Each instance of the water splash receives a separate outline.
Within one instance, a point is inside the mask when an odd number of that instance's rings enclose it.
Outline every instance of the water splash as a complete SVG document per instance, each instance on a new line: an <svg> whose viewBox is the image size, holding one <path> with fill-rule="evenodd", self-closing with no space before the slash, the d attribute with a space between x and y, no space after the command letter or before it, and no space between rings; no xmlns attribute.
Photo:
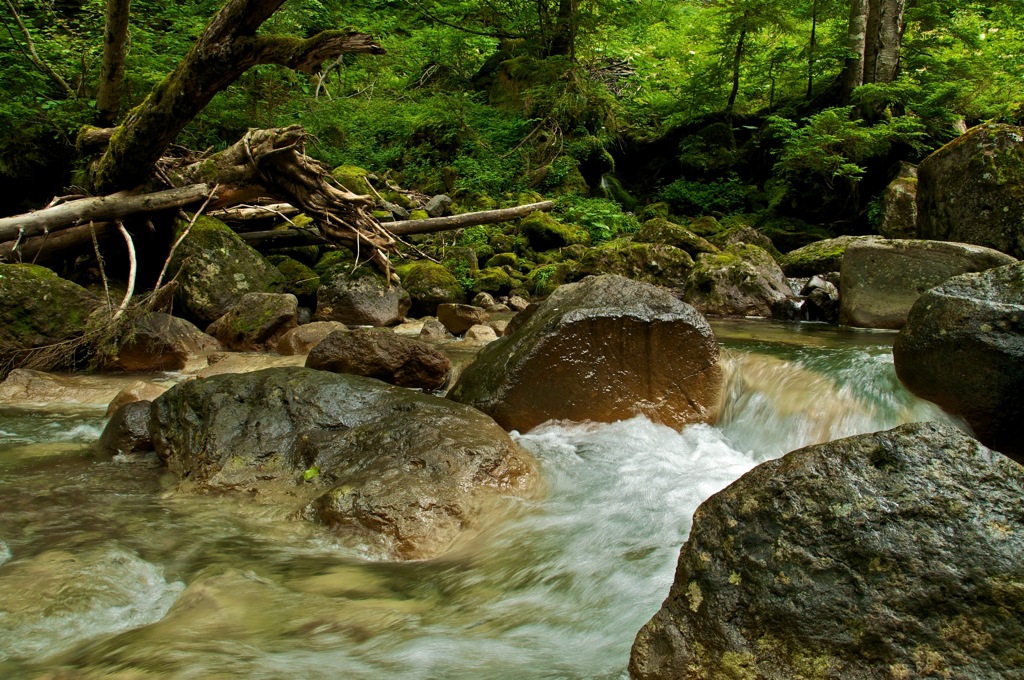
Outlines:
<svg viewBox="0 0 1024 680"><path fill-rule="evenodd" d="M0 566L7 562L12 558L12 554L11 550L4 540L0 540Z"/></svg>

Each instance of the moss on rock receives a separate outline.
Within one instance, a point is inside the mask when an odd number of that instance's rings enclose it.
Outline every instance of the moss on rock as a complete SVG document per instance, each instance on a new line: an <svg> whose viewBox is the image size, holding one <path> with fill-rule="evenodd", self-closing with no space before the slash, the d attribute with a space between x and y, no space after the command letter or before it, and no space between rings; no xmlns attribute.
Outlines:
<svg viewBox="0 0 1024 680"><path fill-rule="evenodd" d="M290 293L301 299L313 297L320 285L320 277L313 269L290 257L279 255L272 255L267 258L275 266L285 278L283 292Z"/></svg>
<svg viewBox="0 0 1024 680"><path fill-rule="evenodd" d="M333 178L348 190L353 193L361 195L366 195L372 193L369 185L367 181L367 177L370 173L360 167L351 165L343 165L334 169L331 174Z"/></svg>
<svg viewBox="0 0 1024 680"><path fill-rule="evenodd" d="M842 259L848 245L861 237L847 236L842 236L835 238L818 241L789 252L779 258L779 263L788 277L806 277L829 272L839 271Z"/></svg>
<svg viewBox="0 0 1024 680"><path fill-rule="evenodd" d="M659 243L674 246L685 251L693 257L701 253L715 253L720 249L707 240L687 229L664 218L654 218L645 222L640 229L633 237L634 241L642 243Z"/></svg>
<svg viewBox="0 0 1024 680"><path fill-rule="evenodd" d="M582 227L562 224L550 215L540 211L536 211L522 220L519 232L527 238L531 247L538 252L568 246L574 244L589 244L589 235Z"/></svg>
<svg viewBox="0 0 1024 680"><path fill-rule="evenodd" d="M411 299L410 316L417 317L435 315L439 304L448 303L463 303L465 299L465 292L462 285L445 266L429 261L416 261L401 265L396 270L401 280L403 288L409 293Z"/></svg>
<svg viewBox="0 0 1024 680"><path fill-rule="evenodd" d="M693 258L685 251L670 245L647 243L639 243L623 238L587 250L580 262L580 275L616 274L634 280L671 287L682 285L694 264Z"/></svg>

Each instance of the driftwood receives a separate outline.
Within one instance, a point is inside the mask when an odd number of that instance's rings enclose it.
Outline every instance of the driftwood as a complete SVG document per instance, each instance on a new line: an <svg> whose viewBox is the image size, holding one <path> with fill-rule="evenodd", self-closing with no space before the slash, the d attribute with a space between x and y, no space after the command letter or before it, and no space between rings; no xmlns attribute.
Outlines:
<svg viewBox="0 0 1024 680"><path fill-rule="evenodd" d="M232 223L271 219L275 217L285 219L298 215L301 211L288 203L276 203L265 205L250 205L244 204L208 212L208 216Z"/></svg>

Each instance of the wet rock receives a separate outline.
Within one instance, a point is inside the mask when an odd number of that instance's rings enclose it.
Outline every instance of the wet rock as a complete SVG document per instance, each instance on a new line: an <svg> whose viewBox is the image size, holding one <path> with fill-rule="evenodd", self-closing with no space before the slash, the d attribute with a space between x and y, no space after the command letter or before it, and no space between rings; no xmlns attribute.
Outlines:
<svg viewBox="0 0 1024 680"><path fill-rule="evenodd" d="M499 319L492 319L487 322L487 325L492 328L497 336L502 336L507 328L509 324L509 320Z"/></svg>
<svg viewBox="0 0 1024 680"><path fill-rule="evenodd" d="M190 322L167 314L154 312L142 316L135 321L132 330L121 344L111 366L126 371L172 371L184 369L189 361L206 352L218 351L222 348L219 341L201 330Z"/></svg>
<svg viewBox="0 0 1024 680"><path fill-rule="evenodd" d="M90 316L100 304L99 299L80 286L60 278L50 270L40 266L24 264L0 264L0 366L8 366L12 361L26 359L26 351L81 336L86 329ZM0 378L6 373L0 368Z"/></svg>
<svg viewBox="0 0 1024 680"><path fill-rule="evenodd" d="M387 326L401 322L409 311L411 300L408 293L400 286L390 285L380 275L366 267L361 267L355 272L337 268L330 271L318 292L318 306L314 317L315 321L336 321L350 325Z"/></svg>
<svg viewBox="0 0 1024 680"><path fill-rule="evenodd" d="M489 317L485 310L470 305L458 304L443 304L438 307L438 321L451 333L455 335L462 335L471 327L478 324L485 324Z"/></svg>
<svg viewBox="0 0 1024 680"><path fill-rule="evenodd" d="M772 257L760 247L748 244L734 244L717 254L704 254L700 255L682 290L682 299L704 314L723 316L757 316L772 317L774 308L790 298L792 294L782 270Z"/></svg>
<svg viewBox="0 0 1024 680"><path fill-rule="evenodd" d="M581 276L591 275L614 274L638 281L669 287L677 287L683 285L694 266L693 258L685 251L670 245L646 243L636 243L627 239L619 239L588 250L580 262L579 271Z"/></svg>
<svg viewBox="0 0 1024 680"><path fill-rule="evenodd" d="M492 420L477 411L445 400L358 376L295 368L267 370L243 375L227 375L180 384L154 402L151 429L156 450L172 470L198 488L253 490L257 500L263 494L306 508L304 516L331 527L349 543L378 559L424 559L443 554L465 531L480 526L503 496L526 494L536 483L535 463ZM277 485L288 492L276 498L270 491Z"/></svg>
<svg viewBox="0 0 1024 680"><path fill-rule="evenodd" d="M531 305L528 297L514 294L510 294L507 304L514 312L521 312Z"/></svg>
<svg viewBox="0 0 1024 680"><path fill-rule="evenodd" d="M981 271L1013 262L1013 258L992 249L967 244L917 240L869 239L859 240L848 245L842 261L840 322L847 325L871 328L899 329L903 326L912 305L923 292L958 274Z"/></svg>
<svg viewBox="0 0 1024 680"><path fill-rule="evenodd" d="M397 270L402 282L402 286L409 294L411 301L408 313L415 317L435 315L439 304L450 303L464 303L465 293L460 283L444 266L433 262L422 261L400 266Z"/></svg>
<svg viewBox="0 0 1024 680"><path fill-rule="evenodd" d="M918 237L917 220L917 201L918 170L916 165L900 161L896 176L887 187L881 196L881 221L877 230L884 238L911 239Z"/></svg>
<svg viewBox="0 0 1024 680"><path fill-rule="evenodd" d="M515 317L515 330L485 347L449 393L449 398L474 406L491 415L505 428L526 431L549 419L616 421L641 413L674 427L697 421L713 421L717 413L722 377L716 339L702 316L663 289L609 274L561 287L544 302Z"/></svg>
<svg viewBox="0 0 1024 680"><path fill-rule="evenodd" d="M100 451L111 455L118 454L126 454L149 451L152 447L149 431L149 422L151 406L151 402L146 400L128 403L118 408L111 417L103 431L97 445Z"/></svg>
<svg viewBox="0 0 1024 680"><path fill-rule="evenodd" d="M455 338L442 323L436 319L429 319L423 322L423 326L420 332L420 338L427 340L449 340Z"/></svg>
<svg viewBox="0 0 1024 680"><path fill-rule="evenodd" d="M362 329L331 334L313 348L307 357L306 364L309 368L369 377L399 386L434 390L443 386L451 366L450 360L442 353L421 341L391 333Z"/></svg>
<svg viewBox="0 0 1024 680"><path fill-rule="evenodd" d="M667 245L679 248L695 258L701 253L713 253L718 252L719 248L707 240L682 226L671 222L664 218L654 218L645 222L637 233L633 235L633 241L640 243L654 243Z"/></svg>
<svg viewBox="0 0 1024 680"><path fill-rule="evenodd" d="M343 323L332 321L321 321L302 325L287 331L280 337L277 347L277 352L282 355L302 355L307 354L320 342L329 335L337 331L347 331L348 327Z"/></svg>
<svg viewBox="0 0 1024 680"><path fill-rule="evenodd" d="M998 124L984 124L973 128L924 159L918 168L918 233L921 238L968 243L992 248L1024 259L1024 128Z"/></svg>
<svg viewBox="0 0 1024 680"><path fill-rule="evenodd" d="M207 332L218 340L225 348L243 351L272 350L276 349L280 336L297 326L297 318L298 303L296 297L290 294L258 293L248 293L224 315L208 327Z"/></svg>
<svg viewBox="0 0 1024 680"><path fill-rule="evenodd" d="M950 427L931 423L913 423L885 432L856 436L802 449L762 464L700 506L694 516L692 531L680 554L674 582L662 609L638 632L628 669L632 678L913 678L918 677L999 678L1018 673L1024 644L1024 618L1019 616L1024 569L1024 503L1024 468Z"/></svg>
<svg viewBox="0 0 1024 680"><path fill-rule="evenodd" d="M106 416L111 417L118 409L127 404L140 401L152 401L158 397L166 391L169 387L151 382L139 380L129 385L120 390L107 406Z"/></svg>
<svg viewBox="0 0 1024 680"><path fill-rule="evenodd" d="M835 271L839 271L843 256L849 244L863 237L845 236L818 241L789 252L781 256L779 263L786 276L796 278L809 277Z"/></svg>
<svg viewBox="0 0 1024 680"><path fill-rule="evenodd" d="M1020 433L1020 425L1024 420L1024 262L982 272L957 276L924 293L912 307L906 324L896 339L893 352L897 376L911 392L938 405L948 412L965 420L984 444L1008 454L1024 464L1024 440Z"/></svg>
<svg viewBox="0 0 1024 680"><path fill-rule="evenodd" d="M800 291L800 295L805 297L803 308L804 318L810 321L821 321L837 325L839 319L840 297L838 289L830 282L819 276L813 276Z"/></svg>
<svg viewBox="0 0 1024 680"><path fill-rule="evenodd" d="M168 278L176 278L178 286L175 292L176 309L181 310L182 315L201 326L206 326L224 315L248 293L280 292L287 283L280 271L219 220L200 216L174 253L168 273ZM178 238L188 225L186 221L178 220L174 236Z"/></svg>
<svg viewBox="0 0 1024 680"><path fill-rule="evenodd" d="M11 371L0 385L0 405L24 407L55 407L59 405L105 408L123 388L139 381L123 377L84 375L68 375L49 373L28 369L16 369Z"/></svg>

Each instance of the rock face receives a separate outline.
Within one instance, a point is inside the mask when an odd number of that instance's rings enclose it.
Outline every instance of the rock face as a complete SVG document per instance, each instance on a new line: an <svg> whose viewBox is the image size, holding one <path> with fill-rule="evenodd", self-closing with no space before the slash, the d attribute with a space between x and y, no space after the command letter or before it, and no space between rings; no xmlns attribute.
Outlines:
<svg viewBox="0 0 1024 680"><path fill-rule="evenodd" d="M171 470L201 488L257 491L282 485L290 502L306 508L303 515L333 528L351 544L378 559L425 559L444 553L464 531L480 524L484 510L501 496L526 493L536 484L535 463L489 418L471 408L371 379L300 368L277 368L240 375L223 375L178 385L153 402L150 425L154 446Z"/></svg>
<svg viewBox="0 0 1024 680"><path fill-rule="evenodd" d="M700 255L683 289L682 298L703 314L722 316L772 316L775 308L785 302L792 294L782 270L769 253L756 245L742 244L733 244L720 253Z"/></svg>
<svg viewBox="0 0 1024 680"><path fill-rule="evenodd" d="M881 199L881 220L877 231L886 238L910 239L918 237L917 222L917 204L918 168L912 164L901 161L896 176L883 192Z"/></svg>
<svg viewBox="0 0 1024 680"><path fill-rule="evenodd" d="M950 427L917 422L885 432L857 436L799 450L763 464L705 502L696 512L690 537L681 550L674 584L661 610L638 632L628 667L632 678L852 678L998 678L1019 676L1024 646L1024 619L1021 615L1024 586L1024 468Z"/></svg>
<svg viewBox="0 0 1024 680"><path fill-rule="evenodd" d="M450 360L442 353L424 342L389 332L372 331L364 329L350 332L331 333L311 350L305 364L310 368L374 378L399 386L434 390L443 386L451 366Z"/></svg>
<svg viewBox="0 0 1024 680"><path fill-rule="evenodd" d="M209 326L207 331L228 349L244 351L271 350L276 349L280 336L297 326L298 299L292 294L258 293L248 293L225 314Z"/></svg>
<svg viewBox="0 0 1024 680"><path fill-rule="evenodd" d="M24 356L24 351L79 336L84 332L90 315L99 305L99 299L80 286L60 278L50 270L40 266L21 264L0 264L0 358L0 367L17 358ZM0 368L0 377L6 373Z"/></svg>
<svg viewBox="0 0 1024 680"><path fill-rule="evenodd" d="M674 427L698 421L715 421L723 381L716 338L702 316L663 289L610 274L563 286L525 315L514 331L483 349L475 362L465 369L448 397L491 414L504 428L526 431L550 419L588 420L610 422L641 414Z"/></svg>
<svg viewBox="0 0 1024 680"><path fill-rule="evenodd" d="M221 350L221 345L217 340L186 320L162 313L152 312L135 320L133 332L119 348L117 356L113 361L114 367L127 371L171 371L184 369L189 360L204 352Z"/></svg>
<svg viewBox="0 0 1024 680"><path fill-rule="evenodd" d="M985 124L973 128L927 157L919 166L917 203L918 215L918 234L922 238L963 242L989 247L1024 259L1024 128L997 124Z"/></svg>
<svg viewBox="0 0 1024 680"><path fill-rule="evenodd" d="M960 243L914 240L860 239L847 246L841 265L840 291L841 295L840 323L867 328L899 329L904 325L911 307L923 292L956 275L985 270L1014 262L1013 258L992 249Z"/></svg>
<svg viewBox="0 0 1024 680"><path fill-rule="evenodd" d="M1020 423L1024 421L1024 262L952 278L922 295L912 308L906 324L896 339L893 350L897 375L910 391L937 404L947 411L964 419L983 443L1024 462L1024 439L1020 434Z"/></svg>
<svg viewBox="0 0 1024 680"><path fill-rule="evenodd" d="M402 322L409 310L411 302L409 295L403 288L393 285L389 287L386 281L374 271L363 266L354 273L337 269L332 270L323 281L318 293L318 304L314 321L337 321L350 325L387 326Z"/></svg>
<svg viewBox="0 0 1024 680"><path fill-rule="evenodd" d="M338 322L314 322L293 328L282 335L278 343L277 352L283 355L298 355L307 354L320 342L329 335L337 331L348 331L347 325Z"/></svg>
<svg viewBox="0 0 1024 680"><path fill-rule="evenodd" d="M175 301L183 316L203 327L221 317L248 292L277 292L287 284L281 272L219 220L203 216L198 218L186 237L175 252L169 271L170 278L176 276L179 285L175 293ZM174 238L179 237L187 226L188 222L178 221Z"/></svg>

